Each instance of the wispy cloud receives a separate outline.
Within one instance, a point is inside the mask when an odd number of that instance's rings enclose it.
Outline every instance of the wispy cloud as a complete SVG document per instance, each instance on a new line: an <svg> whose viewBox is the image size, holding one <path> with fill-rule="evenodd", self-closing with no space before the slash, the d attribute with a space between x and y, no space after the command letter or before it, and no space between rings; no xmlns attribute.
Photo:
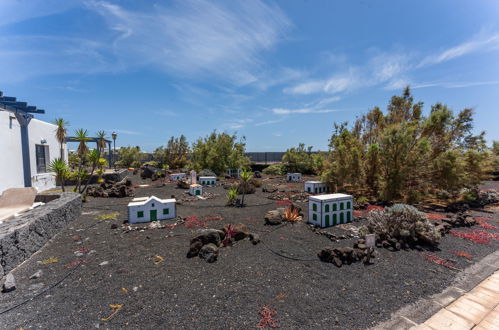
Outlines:
<svg viewBox="0 0 499 330"><path fill-rule="evenodd" d="M294 109L274 108L273 110L272 108L272 113L277 115L281 115L302 114L314 114L327 113L339 111L340 110L326 109L316 109L310 108Z"/></svg>
<svg viewBox="0 0 499 330"><path fill-rule="evenodd" d="M119 129L117 129L111 130L109 129L105 131L111 132L115 131L114 132L123 134L128 135L143 135L139 132L130 130Z"/></svg>
<svg viewBox="0 0 499 330"><path fill-rule="evenodd" d="M411 87L415 89L420 88L436 87L451 88L461 88L478 86L499 85L499 80L494 80L496 81L485 81L463 82L437 82L425 83L415 84Z"/></svg>
<svg viewBox="0 0 499 330"><path fill-rule="evenodd" d="M254 121L250 118L245 118L243 119L234 119L227 122L222 125L222 129L223 128L233 129L234 130L243 128L248 124Z"/></svg>
<svg viewBox="0 0 499 330"><path fill-rule="evenodd" d="M468 54L480 51L491 49L497 49L499 46L499 34L491 34L493 35L483 36L479 35L468 41L463 43L456 46L451 47L440 52L426 57L419 63L418 67L420 67L432 64L436 64L448 61Z"/></svg>
<svg viewBox="0 0 499 330"><path fill-rule="evenodd" d="M196 75L215 76L239 85L250 83L256 80L255 72L261 66L260 53L273 48L284 36L291 24L287 17L277 6L259 1L250 1L221 3L202 0L177 1L169 7L155 5L152 12L138 12L104 1L87 1L88 6L102 16L110 27L118 34L113 46L116 53L125 54L129 62L140 62L144 65L153 65L166 71L189 76Z"/></svg>
<svg viewBox="0 0 499 330"><path fill-rule="evenodd" d="M260 82L269 70L262 58L264 53L273 49L284 39L292 24L284 13L277 5L260 1L224 2L213 2L205 0L178 0L164 4L144 4L140 9L118 2L95 0L78 1L74 0L1 0L0 5L0 25L13 23L45 15L60 13L73 7L95 16L94 23L103 27L76 34L64 31L48 35L38 33L18 35L14 34L3 34L0 38L0 69L2 73L0 80L20 80L48 74L86 74L129 71L146 67L160 70L166 73L184 78L209 79L212 84L216 79L238 86L259 82L263 87L292 79L297 73L290 69L280 70L274 81Z"/></svg>
<svg viewBox="0 0 499 330"><path fill-rule="evenodd" d="M276 124L281 122L284 121L284 118L279 118L281 119L270 120L259 122L256 123L255 126L260 126Z"/></svg>

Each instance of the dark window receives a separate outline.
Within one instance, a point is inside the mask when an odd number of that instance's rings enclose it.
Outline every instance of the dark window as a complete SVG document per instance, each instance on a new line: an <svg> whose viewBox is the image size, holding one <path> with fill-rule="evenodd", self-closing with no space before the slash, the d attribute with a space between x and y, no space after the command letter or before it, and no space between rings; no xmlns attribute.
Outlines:
<svg viewBox="0 0 499 330"><path fill-rule="evenodd" d="M144 216L144 212L142 211L138 211L137 214L138 219L139 218L143 218Z"/></svg>
<svg viewBox="0 0 499 330"><path fill-rule="evenodd" d="M164 215L168 215L169 214L169 210L170 209L167 208L163 209L163 213Z"/></svg>
<svg viewBox="0 0 499 330"><path fill-rule="evenodd" d="M313 203L312 206L313 211L317 211L317 204Z"/></svg>
<svg viewBox="0 0 499 330"><path fill-rule="evenodd" d="M351 207L351 202L349 202L351 201L347 202L347 209L350 209Z"/></svg>
<svg viewBox="0 0 499 330"><path fill-rule="evenodd" d="M326 204L325 207L325 212L329 212L329 204Z"/></svg>
<svg viewBox="0 0 499 330"><path fill-rule="evenodd" d="M49 162L49 146L45 145L36 145L36 157L37 173L46 173Z"/></svg>

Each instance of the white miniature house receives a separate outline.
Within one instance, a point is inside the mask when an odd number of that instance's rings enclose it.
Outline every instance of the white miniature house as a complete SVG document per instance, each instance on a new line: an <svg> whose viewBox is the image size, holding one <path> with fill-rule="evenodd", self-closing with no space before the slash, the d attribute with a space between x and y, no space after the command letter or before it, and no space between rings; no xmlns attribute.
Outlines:
<svg viewBox="0 0 499 330"><path fill-rule="evenodd" d="M321 227L326 227L352 222L353 216L353 196L339 193L334 194L312 196L309 197L308 214L308 222Z"/></svg>
<svg viewBox="0 0 499 330"><path fill-rule="evenodd" d="M176 201L175 199L160 199L154 196L149 197L145 197L135 198L128 204L128 218L129 223L138 223L170 219L176 217L176 209L175 205Z"/></svg>
<svg viewBox="0 0 499 330"><path fill-rule="evenodd" d="M199 178L199 182L201 185L212 186L216 184L216 180L217 180L215 176L200 176Z"/></svg>
<svg viewBox="0 0 499 330"><path fill-rule="evenodd" d="M224 173L233 178L239 178L242 171L242 169L238 168L240 169L227 169Z"/></svg>
<svg viewBox="0 0 499 330"><path fill-rule="evenodd" d="M170 180L173 181L177 181L182 179L186 177L186 174L184 173L173 173L171 174L170 175Z"/></svg>
<svg viewBox="0 0 499 330"><path fill-rule="evenodd" d="M287 173L287 181L294 182L299 182L301 179L301 173Z"/></svg>
<svg viewBox="0 0 499 330"><path fill-rule="evenodd" d="M329 192L329 188L327 184L319 181L306 181L304 184L304 190L309 193L313 194L317 194Z"/></svg>
<svg viewBox="0 0 499 330"><path fill-rule="evenodd" d="M199 184L191 184L189 188L189 194L193 196L202 196L202 186Z"/></svg>

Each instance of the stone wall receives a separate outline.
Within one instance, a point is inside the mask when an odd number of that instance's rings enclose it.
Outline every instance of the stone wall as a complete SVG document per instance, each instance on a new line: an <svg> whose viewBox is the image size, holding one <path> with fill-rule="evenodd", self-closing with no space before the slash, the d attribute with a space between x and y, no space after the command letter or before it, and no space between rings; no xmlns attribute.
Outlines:
<svg viewBox="0 0 499 330"><path fill-rule="evenodd" d="M54 199L44 205L29 211L18 217L10 219L0 225L0 279L5 272L5 274L27 259L34 253L44 246L47 241L63 229L66 224L78 218L81 214L82 202L81 195L71 192L56 194L59 197ZM50 195L44 195L48 201Z"/></svg>

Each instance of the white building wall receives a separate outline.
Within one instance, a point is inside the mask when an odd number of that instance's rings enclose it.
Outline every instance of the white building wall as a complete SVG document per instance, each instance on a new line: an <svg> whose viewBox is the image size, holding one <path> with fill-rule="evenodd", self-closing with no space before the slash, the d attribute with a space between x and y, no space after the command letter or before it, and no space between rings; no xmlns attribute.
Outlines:
<svg viewBox="0 0 499 330"><path fill-rule="evenodd" d="M24 187L23 164L22 158L20 125L14 115L10 112L0 110L0 189L0 193L9 188L20 187Z"/></svg>
<svg viewBox="0 0 499 330"><path fill-rule="evenodd" d="M16 187L24 187L24 179L20 125L14 115L10 112L0 110L0 156L0 193L9 188ZM60 146L55 136L56 126L52 124L35 119L32 119L28 126L31 176L32 184L39 191L55 188L55 176L51 173L37 173L36 158L36 144L42 144L42 140L47 141L42 145L47 145L49 150L48 164L54 159L60 157ZM67 161L67 146L64 145L65 160Z"/></svg>
<svg viewBox="0 0 499 330"><path fill-rule="evenodd" d="M156 210L157 220L163 220L175 218L176 216L175 202L162 203L154 199L142 205L138 205L128 206L129 223L134 223L151 222L151 210ZM143 217L139 218L137 214L139 211L143 211ZM163 214L163 209L169 209L168 214Z"/></svg>

